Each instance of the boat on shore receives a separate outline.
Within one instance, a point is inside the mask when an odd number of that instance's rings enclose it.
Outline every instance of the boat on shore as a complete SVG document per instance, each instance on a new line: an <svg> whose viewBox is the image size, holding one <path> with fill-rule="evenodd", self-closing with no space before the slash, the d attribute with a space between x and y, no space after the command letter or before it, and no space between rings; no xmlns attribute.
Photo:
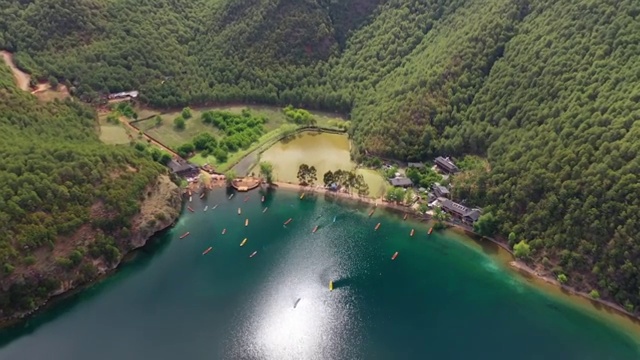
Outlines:
<svg viewBox="0 0 640 360"><path fill-rule="evenodd" d="M415 232L415 230L413 229L411 229L410 236L413 237Z"/></svg>
<svg viewBox="0 0 640 360"><path fill-rule="evenodd" d="M245 245L248 239L249 238L244 238L242 242L240 244L241 247Z"/></svg>
<svg viewBox="0 0 640 360"><path fill-rule="evenodd" d="M431 235L433 231L433 227L431 227L428 232L428 235Z"/></svg>
<svg viewBox="0 0 640 360"><path fill-rule="evenodd" d="M391 258L391 260L395 260L397 258L398 254L400 253L396 251Z"/></svg>
<svg viewBox="0 0 640 360"><path fill-rule="evenodd" d="M205 206L204 211L205 213L208 209L208 206Z"/></svg>
<svg viewBox="0 0 640 360"><path fill-rule="evenodd" d="M318 229L318 225L316 225L312 231L312 233L315 233Z"/></svg>
<svg viewBox="0 0 640 360"><path fill-rule="evenodd" d="M234 194L233 192L232 194L229 194L231 195L227 198L230 200L233 198Z"/></svg>
<svg viewBox="0 0 640 360"><path fill-rule="evenodd" d="M225 227L222 231L222 235L224 235L226 233L226 229Z"/></svg>
<svg viewBox="0 0 640 360"><path fill-rule="evenodd" d="M268 209L268 207L265 207L262 212L263 213L265 213Z"/></svg>
<svg viewBox="0 0 640 360"><path fill-rule="evenodd" d="M190 232L188 232L184 233L184 234L180 236L180 239L184 239L186 237L190 235Z"/></svg>
<svg viewBox="0 0 640 360"><path fill-rule="evenodd" d="M249 225L249 222L248 217L245 221L245 227Z"/></svg>
<svg viewBox="0 0 640 360"><path fill-rule="evenodd" d="M191 212L193 213L195 211L189 206L186 208Z"/></svg>
<svg viewBox="0 0 640 360"><path fill-rule="evenodd" d="M305 195L305 193L302 193L300 197L300 199L303 199Z"/></svg>
<svg viewBox="0 0 640 360"><path fill-rule="evenodd" d="M333 285L333 281L330 281L329 284L329 290L332 291L334 287Z"/></svg>
<svg viewBox="0 0 640 360"><path fill-rule="evenodd" d="M254 257L257 253L257 251L255 251L248 257L250 258Z"/></svg>
<svg viewBox="0 0 640 360"><path fill-rule="evenodd" d="M288 225L292 220L292 218L290 218L284 222L284 225Z"/></svg>
<svg viewBox="0 0 640 360"><path fill-rule="evenodd" d="M212 247L208 247L207 249L203 251L202 255L206 255L208 253L213 249Z"/></svg>
<svg viewBox="0 0 640 360"><path fill-rule="evenodd" d="M239 207L237 212L239 216L241 213L241 208L240 209Z"/></svg>
<svg viewBox="0 0 640 360"><path fill-rule="evenodd" d="M376 224L375 229L376 231L380 228L381 224L382 223L377 223L377 226Z"/></svg>

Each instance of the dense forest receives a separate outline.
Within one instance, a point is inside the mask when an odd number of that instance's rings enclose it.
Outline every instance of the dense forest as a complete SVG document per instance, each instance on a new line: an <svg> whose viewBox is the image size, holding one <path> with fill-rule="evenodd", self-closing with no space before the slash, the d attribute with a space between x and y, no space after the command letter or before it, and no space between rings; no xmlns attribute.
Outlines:
<svg viewBox="0 0 640 360"><path fill-rule="evenodd" d="M119 240L125 240L131 232L131 218L139 212L139 203L144 191L164 170L162 166L153 161L151 157L128 146L120 147L106 146L99 142L96 132L96 116L92 109L76 101L55 102L41 104L32 96L15 88L13 77L8 68L0 63L0 155L3 160L0 164L0 247L0 318L19 310L29 310L41 304L51 291L59 288L61 280L71 278L80 283L91 280L97 273L96 264L118 262L126 245ZM76 239L80 231L82 239Z"/></svg>
<svg viewBox="0 0 640 360"><path fill-rule="evenodd" d="M491 228L514 244L524 240L530 247L529 259L566 278L568 283L586 291L593 289L633 311L640 310L640 178L640 3L636 0L333 0L83 0L71 2L63 0L0 1L0 48L14 52L18 65L40 79L54 78L68 85L75 96L90 102L109 92L140 89L142 101L161 108L220 102L253 102L349 112L355 159L364 160L369 156L428 161L441 154L461 158L470 154L487 158L489 165L470 170L450 180L455 198L482 207L496 225Z"/></svg>

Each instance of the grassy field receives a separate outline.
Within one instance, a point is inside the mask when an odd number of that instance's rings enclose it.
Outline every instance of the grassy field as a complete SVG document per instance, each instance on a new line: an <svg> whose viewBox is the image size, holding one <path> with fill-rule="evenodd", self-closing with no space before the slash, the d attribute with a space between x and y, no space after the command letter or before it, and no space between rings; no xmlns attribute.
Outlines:
<svg viewBox="0 0 640 360"><path fill-rule="evenodd" d="M100 132L99 137L101 141L107 144L127 144L130 142L129 133L127 129L123 126L119 124L111 124L106 122L106 114L99 117L99 124Z"/></svg>
<svg viewBox="0 0 640 360"><path fill-rule="evenodd" d="M186 120L186 128L182 130L176 130L173 125L174 119L180 115L181 111L174 111L161 114L163 121L161 125L157 126L153 118L135 123L135 125L147 134L169 147L174 149L183 144L190 141L196 135L202 132L207 132L217 137L223 137L222 133L214 127L203 123L200 119L202 113L209 110L226 111L239 114L244 109L248 109L256 116L263 116L268 119L265 128L267 133L262 136L259 141L253 144L249 149L230 154L227 162L219 165L213 156L205 158L199 154L189 160L196 164L201 165L208 163L215 167L219 171L223 172L242 158L262 145L282 135L281 127L288 123L286 118L280 107L260 106L246 105L248 106L224 106L201 108L192 108L192 118ZM335 114L319 112L312 112L319 126L329 127L332 120L343 120L340 116ZM153 109L136 109L139 119L160 114Z"/></svg>

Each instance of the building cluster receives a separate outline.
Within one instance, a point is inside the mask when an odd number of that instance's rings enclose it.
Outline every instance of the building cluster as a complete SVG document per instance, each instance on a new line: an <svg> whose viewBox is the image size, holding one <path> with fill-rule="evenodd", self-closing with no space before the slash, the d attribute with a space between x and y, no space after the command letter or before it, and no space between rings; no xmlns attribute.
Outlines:
<svg viewBox="0 0 640 360"><path fill-rule="evenodd" d="M481 214L481 209L475 208L470 208L464 205L454 202L451 198L450 192L448 188L436 182L431 189L420 188L420 192L426 192L426 199L430 208L438 207L449 214L454 218L468 225L473 225L479 218ZM447 175L454 174L460 171L453 161L448 157L443 157L439 156L434 160L435 166L440 172ZM414 186L413 181L397 172L394 178L389 179L390 184L395 187L410 188ZM425 167L425 164L418 162L408 162L408 168L415 168L420 169Z"/></svg>

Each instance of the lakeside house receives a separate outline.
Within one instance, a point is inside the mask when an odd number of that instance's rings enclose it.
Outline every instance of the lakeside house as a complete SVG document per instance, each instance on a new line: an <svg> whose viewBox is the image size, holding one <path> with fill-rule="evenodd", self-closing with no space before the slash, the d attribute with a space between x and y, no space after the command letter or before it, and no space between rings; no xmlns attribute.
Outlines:
<svg viewBox="0 0 640 360"><path fill-rule="evenodd" d="M181 177L195 176L199 173L199 169L196 165L192 164L185 160L180 158L173 158L167 165L169 168L171 173Z"/></svg>
<svg viewBox="0 0 640 360"><path fill-rule="evenodd" d="M464 223L468 225L472 225L477 221L481 214L481 210L477 208L471 209L461 204L454 202L449 199L442 197L438 199L442 210L450 214L451 216L460 220Z"/></svg>
<svg viewBox="0 0 640 360"><path fill-rule="evenodd" d="M446 187L436 183L436 184L433 185L433 190L436 197L448 198L450 197L450 193L448 189Z"/></svg>
<svg viewBox="0 0 640 360"><path fill-rule="evenodd" d="M459 171L459 169L448 157L446 158L440 156L435 159L435 163L438 168L447 173L455 173Z"/></svg>
<svg viewBox="0 0 640 360"><path fill-rule="evenodd" d="M396 177L389 180L392 186L397 187L399 187L408 188L413 186L413 182L408 178L404 177Z"/></svg>

